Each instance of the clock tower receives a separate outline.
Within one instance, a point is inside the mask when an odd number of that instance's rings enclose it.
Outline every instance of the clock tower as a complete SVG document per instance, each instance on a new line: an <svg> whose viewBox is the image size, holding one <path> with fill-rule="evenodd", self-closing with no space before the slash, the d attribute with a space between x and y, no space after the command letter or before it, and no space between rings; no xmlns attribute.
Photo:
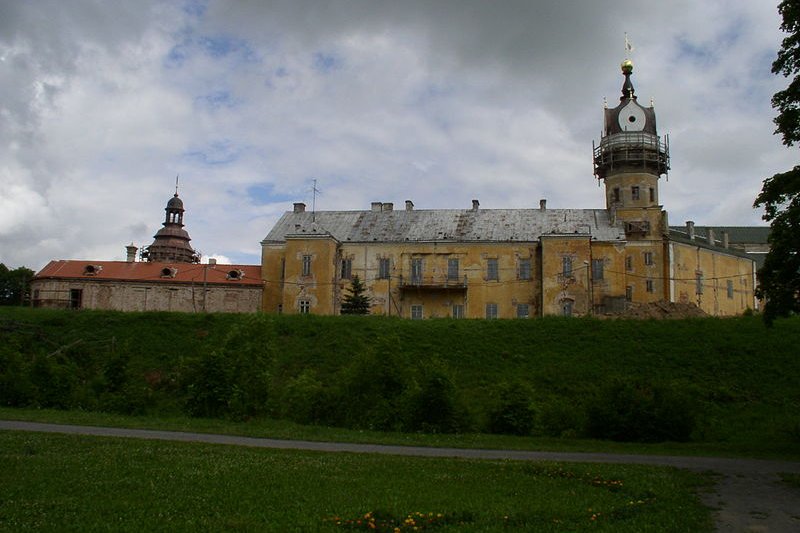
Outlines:
<svg viewBox="0 0 800 533"><path fill-rule="evenodd" d="M603 134L598 145L593 146L594 172L598 180L604 180L607 207L614 217L626 221L626 233L629 239L655 237L661 233L655 226L660 223L661 209L658 199L658 181L661 175L665 175L669 169L668 137L659 138L656 127L656 118L653 106L643 107L638 102L631 79L633 63L626 59L621 65L624 81L619 105L611 109L606 108Z"/></svg>

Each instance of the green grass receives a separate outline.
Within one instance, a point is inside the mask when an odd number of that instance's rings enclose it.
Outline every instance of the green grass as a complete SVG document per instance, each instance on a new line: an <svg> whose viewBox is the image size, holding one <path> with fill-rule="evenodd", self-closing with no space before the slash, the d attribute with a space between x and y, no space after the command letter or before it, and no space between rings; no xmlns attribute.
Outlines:
<svg viewBox="0 0 800 533"><path fill-rule="evenodd" d="M637 466L556 464L401 457L266 450L227 446L10 432L0 432L0 530L12 531L31 529L46 531L182 531L195 530L290 531L334 531L347 529L336 522L352 526L368 512L383 519L402 520L411 515L424 530L451 531L667 531L711 531L709 511L700 504L694 492L707 482L701 475L672 469Z"/></svg>
<svg viewBox="0 0 800 533"><path fill-rule="evenodd" d="M0 307L0 390L21 386L20 397L0 402L6 406L48 407L147 414L144 424L181 424L193 375L210 354L219 354L227 369L240 364L240 375L254 376L247 365L252 365L264 397L256 413L245 409L223 416L252 420L248 425L196 420L188 425L233 428L230 432L267 431L274 436L363 441L384 440L454 446L572 449L629 449L663 453L719 454L760 457L800 458L800 390L795 386L800 379L800 319L778 320L772 329L765 328L759 317L657 321L570 319L554 318L504 321L450 320L407 321L377 317L340 317L153 313L71 312ZM352 412L348 420L326 424L343 426L358 421L363 431L325 428L266 420L279 418L299 420L303 401L318 393L324 405L329 393L349 378L349 384L382 390L368 371L359 376L351 369L363 360L414 389L430 368L443 368L470 418L469 435L431 436L370 432L371 419ZM691 396L697 409L697 426L690 443L650 445L601 444L581 438L581 410L595 399L600 388L614 381L655 380ZM499 382L521 383L532 390L532 403L538 422L531 437L520 439L476 434L486 428L487 410ZM226 409L252 400L245 395L229 395ZM302 376L311 376L293 397L290 393ZM568 415L564 428L547 427L546 420L560 422ZM367 396L360 407L375 405Z"/></svg>
<svg viewBox="0 0 800 533"><path fill-rule="evenodd" d="M261 418L239 421L181 416L134 416L86 411L0 407L0 419L62 424L207 433L278 439L411 446L567 452L588 452L658 455L737 457L755 457L773 459L797 460L799 453L784 453L782 449L772 451L767 442L757 453L746 453L734 446L727 447L718 443L689 442L637 443L618 442L581 438L564 438L500 435L477 433L455 434L384 432L298 424L290 421Z"/></svg>

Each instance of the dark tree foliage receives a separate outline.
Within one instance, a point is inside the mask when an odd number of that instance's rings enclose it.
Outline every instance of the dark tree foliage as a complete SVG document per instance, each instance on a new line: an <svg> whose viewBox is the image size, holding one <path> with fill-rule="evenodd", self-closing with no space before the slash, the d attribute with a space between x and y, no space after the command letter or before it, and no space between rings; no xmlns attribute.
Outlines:
<svg viewBox="0 0 800 533"><path fill-rule="evenodd" d="M29 300L29 283L35 272L25 267L19 267L10 271L3 263L0 263L0 305L22 305Z"/></svg>
<svg viewBox="0 0 800 533"><path fill-rule="evenodd" d="M766 299L764 318L767 324L771 324L775 318L800 312L800 165L786 172L776 174L763 182L762 190L755 201L754 207L764 207L763 219L769 222L771 227L769 239L770 249L763 266L758 272L759 287L757 291L758 297ZM785 145L791 147L800 141L800 0L784 0L777 6L782 18L781 29L789 35L783 39L777 58L772 65L772 73L792 78L787 88L776 93L772 99L772 104L779 114L774 120L777 127L775 133L781 135Z"/></svg>
<svg viewBox="0 0 800 533"><path fill-rule="evenodd" d="M341 314L357 314L364 315L369 314L371 302L369 297L365 294L366 288L357 275L352 277L351 286L348 290L348 294L344 296L341 308Z"/></svg>

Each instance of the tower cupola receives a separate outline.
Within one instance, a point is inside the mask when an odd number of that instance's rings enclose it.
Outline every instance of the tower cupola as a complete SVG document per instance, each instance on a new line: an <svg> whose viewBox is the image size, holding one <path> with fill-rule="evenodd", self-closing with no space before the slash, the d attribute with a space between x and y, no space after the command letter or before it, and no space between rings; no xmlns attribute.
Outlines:
<svg viewBox="0 0 800 533"><path fill-rule="evenodd" d="M638 103L632 80L633 62L627 59L620 64L624 80L619 104L614 108L604 110L604 126L599 145L593 145L594 173L598 180L603 180L607 188L607 207L648 207L657 205L657 179L669 171L668 137L658 137L654 106L644 107Z"/></svg>
<svg viewBox="0 0 800 533"><path fill-rule="evenodd" d="M178 197L177 187L174 195L167 203L165 210L166 214L163 226L154 236L154 240L152 244L142 251L142 258L150 262L196 263L200 261L199 253L192 249L188 232L183 227L183 215L185 211L182 200Z"/></svg>

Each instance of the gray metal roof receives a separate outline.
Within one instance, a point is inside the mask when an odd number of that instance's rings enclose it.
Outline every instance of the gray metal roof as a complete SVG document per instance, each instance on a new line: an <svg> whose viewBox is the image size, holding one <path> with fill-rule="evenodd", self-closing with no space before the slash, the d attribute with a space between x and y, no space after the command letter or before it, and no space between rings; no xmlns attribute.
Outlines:
<svg viewBox="0 0 800 533"><path fill-rule="evenodd" d="M727 232L730 244L767 244L770 230L770 226L695 226L695 237L703 239L707 238L709 228L713 229L715 236L717 240L721 239L722 232ZM683 235L688 237L686 226L670 226L670 232L679 235Z"/></svg>
<svg viewBox="0 0 800 533"><path fill-rule="evenodd" d="M285 242L287 236L301 236L330 235L341 242L420 242L443 241L459 242L466 241L498 242L519 241L528 242L537 241L540 236L550 234L567 234L590 235L596 239L605 241L626 239L622 224L612 224L606 209L499 209L457 210L453 209L421 210L361 211L286 212L265 238L263 243Z"/></svg>

